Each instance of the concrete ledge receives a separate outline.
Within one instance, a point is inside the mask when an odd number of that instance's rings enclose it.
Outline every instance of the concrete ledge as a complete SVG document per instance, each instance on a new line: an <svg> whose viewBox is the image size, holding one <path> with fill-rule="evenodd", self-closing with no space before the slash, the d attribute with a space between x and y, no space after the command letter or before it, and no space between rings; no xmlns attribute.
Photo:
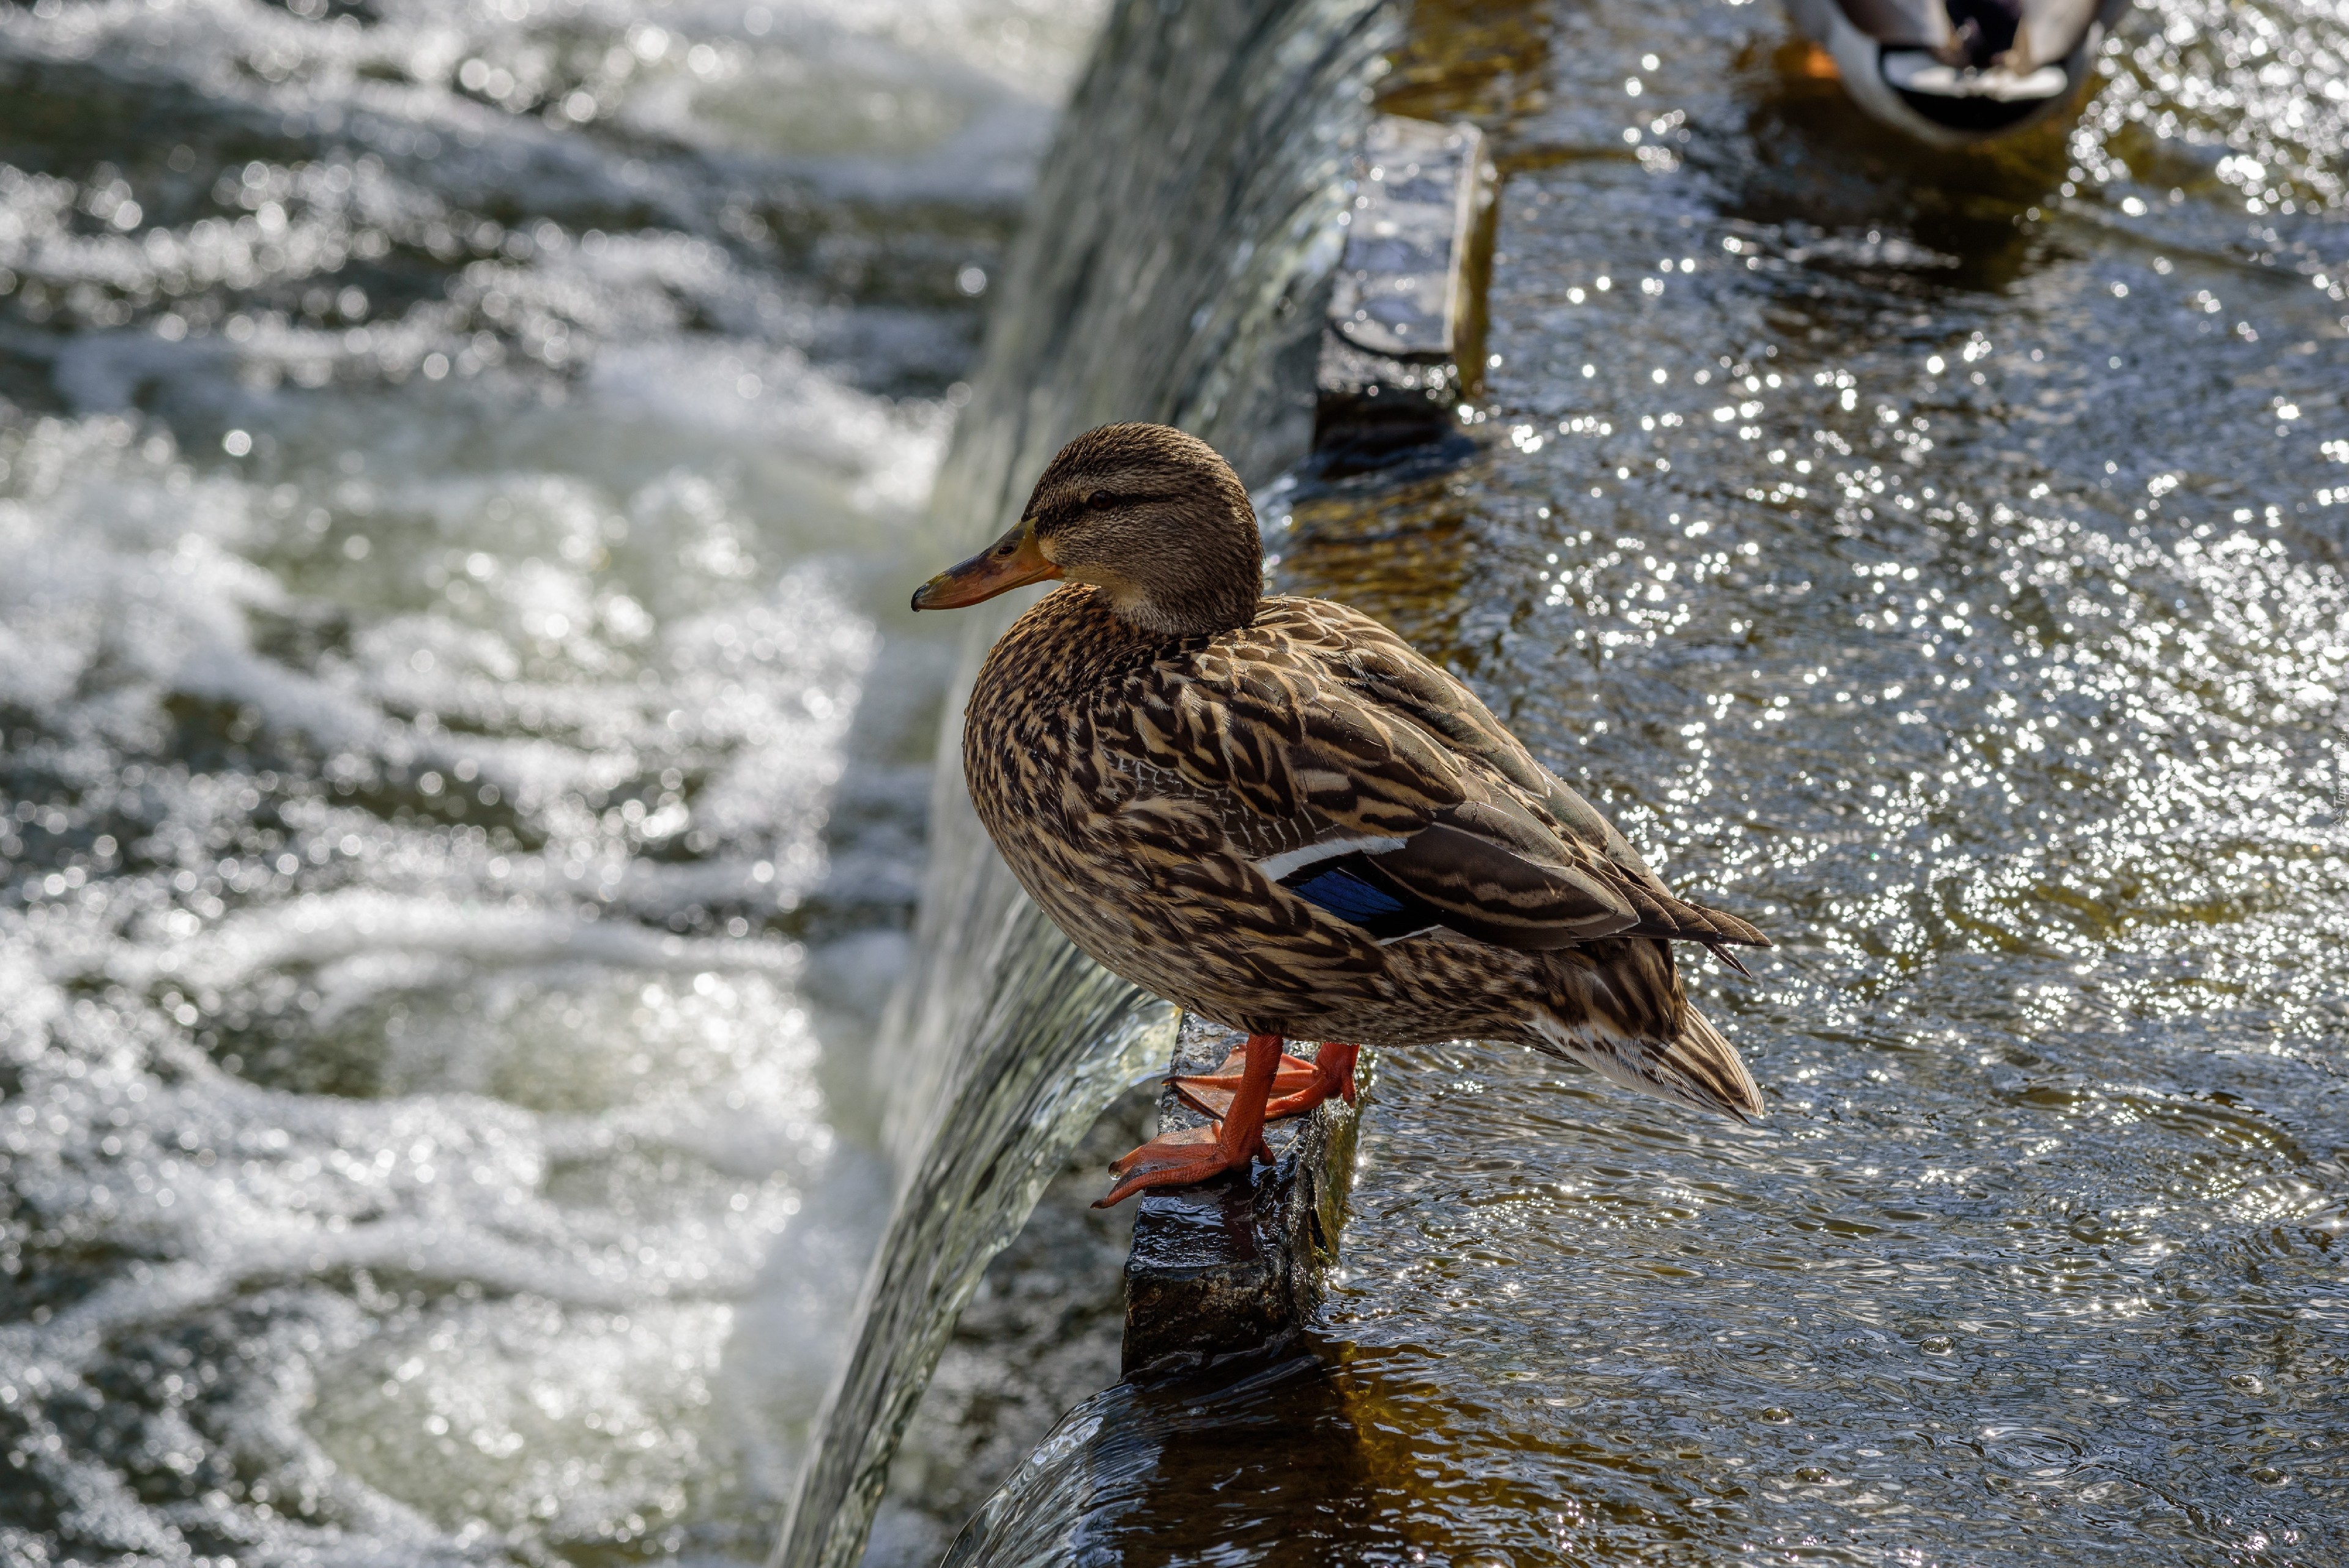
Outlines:
<svg viewBox="0 0 2349 1568"><path fill-rule="evenodd" d="M1306 1116L1273 1124L1267 1131L1277 1163L1248 1177L1235 1173L1197 1187L1142 1195L1126 1272L1126 1312L1121 1370L1129 1377L1148 1367L1162 1371L1275 1344L1299 1329L1319 1300L1322 1275L1336 1253L1353 1165L1358 1108L1333 1099ZM1172 1072L1212 1072L1245 1037L1185 1015L1177 1039ZM1209 1120L1168 1088L1161 1092L1160 1133L1206 1125ZM1292 1042L1290 1053L1309 1057L1317 1048ZM1368 1084L1367 1055L1357 1080Z"/></svg>
<svg viewBox="0 0 2349 1568"><path fill-rule="evenodd" d="M1483 355L1482 272L1487 261L1496 179L1478 129L1384 115L1372 122L1356 161L1354 201L1331 293L1317 372L1315 452L1325 474L1384 466L1399 452L1458 437L1449 410L1478 379Z"/></svg>

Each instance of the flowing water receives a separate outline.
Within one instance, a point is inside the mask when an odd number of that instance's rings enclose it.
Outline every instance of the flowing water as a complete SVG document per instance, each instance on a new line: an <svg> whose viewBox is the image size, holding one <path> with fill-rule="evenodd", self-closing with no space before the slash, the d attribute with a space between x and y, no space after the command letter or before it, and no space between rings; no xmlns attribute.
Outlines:
<svg viewBox="0 0 2349 1568"><path fill-rule="evenodd" d="M998 261L1097 12L1086 0L773 0L757 5L330 0L44 0L0 10L0 1556L13 1564L739 1561L765 1553L892 1195L869 1044L917 883L938 699L955 649L902 613L906 561L936 554L923 512Z"/></svg>
<svg viewBox="0 0 2349 1568"><path fill-rule="evenodd" d="M1466 678L1543 757L1589 790L1680 887L1754 917L1778 939L1748 981L1693 964L1692 992L1747 1054L1770 1106L1757 1127L1700 1121L1517 1049L1466 1044L1380 1063L1338 1280L1303 1354L1205 1386L1119 1387L1078 1410L965 1536L958 1562L2337 1563L2349 1554L2349 1298L2342 1282L2349 1199L2349 19L2335 5L2164 1L2128 18L2079 124L1970 158L1923 154L1868 124L1805 65L1769 7L1671 0L1649 6L1423 6L1382 93L1399 110L1480 118L1505 169L1474 462L1432 481L1284 484L1265 518L1283 587L1344 598L1385 618Z"/></svg>

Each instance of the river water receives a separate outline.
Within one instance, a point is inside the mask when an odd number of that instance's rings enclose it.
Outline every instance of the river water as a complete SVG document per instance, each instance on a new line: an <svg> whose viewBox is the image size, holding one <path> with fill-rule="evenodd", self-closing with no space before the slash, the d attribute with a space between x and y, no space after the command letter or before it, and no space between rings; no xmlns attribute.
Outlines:
<svg viewBox="0 0 2349 1568"><path fill-rule="evenodd" d="M1675 885L1754 918L1778 940L1749 981L1694 964L1692 990L1752 1062L1770 1112L1754 1128L1698 1120L1517 1049L1470 1044L1380 1062L1338 1278L1301 1355L1206 1386L1121 1387L1077 1410L963 1544L972 1562L2334 1563L2349 1554L2349 1300L2342 1282L2349 1213L2349 455L2348 22L2335 6L2164 1L2129 17L2078 126L1962 159L1904 148L1809 75L1770 7L1668 0L1648 6L1423 5L1381 95L1395 109L1481 119L1504 169L1475 462L1433 480L1278 485L1265 519L1283 586L1368 608L1464 675L1535 749L1620 822Z"/></svg>
<svg viewBox="0 0 2349 1568"><path fill-rule="evenodd" d="M905 563L937 556L924 514L996 266L1097 15L1085 0L771 0L760 5L48 0L0 12L0 1557L15 1564L753 1562L766 1553L892 1191L868 1043L906 943L948 648L903 613Z"/></svg>

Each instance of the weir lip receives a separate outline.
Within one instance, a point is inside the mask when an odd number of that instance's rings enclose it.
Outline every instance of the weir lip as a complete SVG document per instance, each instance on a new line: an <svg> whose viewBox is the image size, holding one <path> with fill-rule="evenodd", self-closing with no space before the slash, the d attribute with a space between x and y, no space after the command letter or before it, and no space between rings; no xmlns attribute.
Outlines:
<svg viewBox="0 0 2349 1568"><path fill-rule="evenodd" d="M1164 1374L1226 1355L1257 1351L1294 1335L1319 1303L1322 1276L1336 1252L1353 1165L1359 1107L1333 1098L1304 1116L1269 1125L1266 1133L1276 1158L1272 1168L1230 1173L1195 1187L1142 1193L1126 1272L1126 1314L1121 1370L1129 1378L1144 1370ZM1245 1037L1186 1013L1174 1047L1171 1073L1211 1073ZM1209 1118L1181 1099L1170 1084L1162 1091L1158 1126L1160 1134L1208 1125ZM1291 1054L1309 1057L1316 1048L1293 1043Z"/></svg>

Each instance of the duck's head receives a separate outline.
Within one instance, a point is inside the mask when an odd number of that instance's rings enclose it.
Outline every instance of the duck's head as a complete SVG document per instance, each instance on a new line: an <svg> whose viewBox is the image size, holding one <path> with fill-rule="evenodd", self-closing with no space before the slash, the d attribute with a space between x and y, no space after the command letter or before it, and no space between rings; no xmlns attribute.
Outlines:
<svg viewBox="0 0 2349 1568"><path fill-rule="evenodd" d="M1206 442L1166 426L1125 422L1098 428L1071 441L1045 468L1019 523L982 552L929 579L912 597L914 610L964 607L1028 583L1060 578L1101 589L1113 613L1143 632L1170 638L1208 634L1248 623L1257 614L1261 592L1262 552L1257 524L1245 488L1226 462Z"/></svg>

